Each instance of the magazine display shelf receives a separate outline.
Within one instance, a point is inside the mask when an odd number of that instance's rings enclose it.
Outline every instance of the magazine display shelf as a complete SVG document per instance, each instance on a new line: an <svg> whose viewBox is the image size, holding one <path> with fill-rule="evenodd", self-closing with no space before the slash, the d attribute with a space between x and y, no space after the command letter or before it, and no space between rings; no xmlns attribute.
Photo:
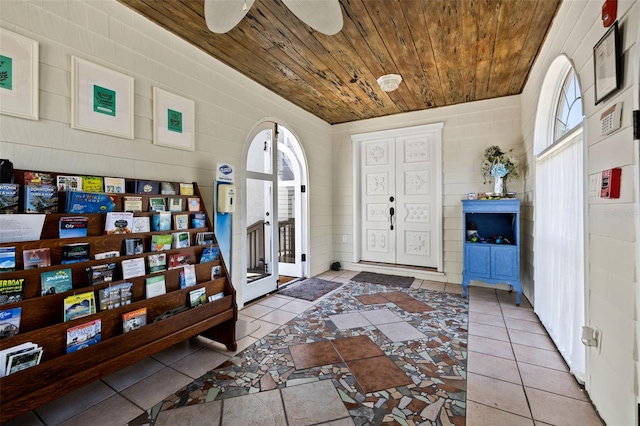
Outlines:
<svg viewBox="0 0 640 426"><path fill-rule="evenodd" d="M70 321L63 322L63 300L70 295L99 290L124 280L91 286L85 268L99 264L116 263L119 273L121 260L142 257L147 258L152 234L170 234L176 230L113 235L104 235L105 213L77 214L56 213L46 215L40 240L0 244L0 247L16 247L16 271L0 273L2 279L26 278L23 301L2 305L0 309L22 308L19 334L0 341L0 351L26 342L32 342L44 348L40 365L0 378L0 424L108 375L195 335L201 335L224 344L231 351L236 351L235 329L237 318L236 295L222 257L213 262L197 263L205 246L193 245L189 247L164 251L168 256L174 253L189 253L196 270L196 285L181 289L179 283L179 269L171 269L125 280L133 284L133 303ZM80 242L90 242L90 259L97 253L115 250L122 251L123 239L132 237L143 238L145 252L141 254L61 265L62 245ZM68 328L97 319L102 319L101 342L72 353L66 354L66 332ZM73 290L58 294L41 296L40 273L66 268L72 269ZM59 218L68 216L89 216L88 237L58 239ZM172 309L188 305L189 291L205 287L207 296L223 292L223 297L154 322L155 318ZM51 267L23 270L22 250L46 247L51 251ZM155 213L148 211L149 197L198 197L202 200L197 184L193 183L195 195L118 194L115 211L122 211L122 197L128 195L143 197L143 210L134 216L150 216ZM147 325L126 333L122 329L122 314L147 307ZM165 275L166 293L149 299L145 298L145 279L156 275ZM211 222L207 214L207 228L189 228L192 244L198 232L212 231ZM221 278L211 279L211 268L221 265ZM22 184L23 170L14 170L15 182ZM58 205L64 206L65 193L60 191Z"/></svg>

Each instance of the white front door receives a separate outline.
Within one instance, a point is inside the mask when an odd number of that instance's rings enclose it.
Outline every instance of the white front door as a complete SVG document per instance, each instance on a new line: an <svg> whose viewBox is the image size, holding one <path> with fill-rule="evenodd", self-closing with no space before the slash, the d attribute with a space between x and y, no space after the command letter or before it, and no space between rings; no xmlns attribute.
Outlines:
<svg viewBox="0 0 640 426"><path fill-rule="evenodd" d="M254 130L252 141L247 154L245 188L246 193L245 204L245 212L247 243L246 270L246 284L243 290L243 302L245 303L277 289L278 271L278 262L274 261L277 250L275 233L277 229L277 204L275 200L277 189L277 175L273 148L275 144L275 123L264 123Z"/></svg>
<svg viewBox="0 0 640 426"><path fill-rule="evenodd" d="M436 125L353 136L353 140L360 143L361 245L361 260L394 264L437 268L441 267L441 248L440 190L440 161L441 125Z"/></svg>

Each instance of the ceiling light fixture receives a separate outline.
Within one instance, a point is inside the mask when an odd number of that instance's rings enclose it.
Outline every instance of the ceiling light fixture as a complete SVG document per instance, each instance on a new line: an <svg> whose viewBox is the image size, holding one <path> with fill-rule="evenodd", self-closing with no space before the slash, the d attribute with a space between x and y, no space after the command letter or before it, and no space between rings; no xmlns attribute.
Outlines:
<svg viewBox="0 0 640 426"><path fill-rule="evenodd" d="M283 4L299 19L317 31L327 35L335 35L343 28L343 17L339 0L282 0ZM237 25L248 12L256 0L205 0L204 9L207 27L213 32L222 34L228 32Z"/></svg>
<svg viewBox="0 0 640 426"><path fill-rule="evenodd" d="M403 78L398 74L388 74L382 76L377 79L378 84L383 91L388 92L396 90L401 82Z"/></svg>

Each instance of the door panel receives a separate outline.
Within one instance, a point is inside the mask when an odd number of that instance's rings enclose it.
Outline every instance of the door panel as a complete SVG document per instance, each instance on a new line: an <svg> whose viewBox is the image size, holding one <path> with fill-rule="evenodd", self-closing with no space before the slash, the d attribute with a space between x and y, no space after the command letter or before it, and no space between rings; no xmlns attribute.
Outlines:
<svg viewBox="0 0 640 426"><path fill-rule="evenodd" d="M396 263L410 265L428 267L437 267L436 241L432 238L433 223L432 218L436 215L435 204L431 201L435 195L435 181L433 177L435 168L432 160L435 156L435 148L432 134L423 134L396 138L396 168L397 182L396 189L397 223L397 252Z"/></svg>
<svg viewBox="0 0 640 426"><path fill-rule="evenodd" d="M469 270L464 272L467 274L472 274L477 277L490 278L491 276L491 247L484 245L479 245L465 244L465 258L467 262L465 266Z"/></svg>
<svg viewBox="0 0 640 426"><path fill-rule="evenodd" d="M371 141L363 142L361 148L361 156L363 163L361 168L362 196L363 201L362 218L362 259L367 261L395 263L395 255L396 247L395 232L391 231L390 209L394 203L390 201L395 191L395 173L394 169L395 157L394 139L382 139Z"/></svg>

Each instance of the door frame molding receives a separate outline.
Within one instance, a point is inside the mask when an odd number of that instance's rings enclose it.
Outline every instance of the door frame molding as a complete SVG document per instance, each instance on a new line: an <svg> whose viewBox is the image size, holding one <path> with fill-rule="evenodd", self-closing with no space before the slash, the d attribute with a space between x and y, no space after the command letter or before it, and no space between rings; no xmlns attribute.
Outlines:
<svg viewBox="0 0 640 426"><path fill-rule="evenodd" d="M351 135L353 161L352 165L353 191L353 243L352 262L357 263L361 261L362 246L361 241L361 160L360 148L363 141L372 139L415 135L415 133L440 131L440 140L435 148L436 154L435 169L435 181L436 191L435 198L437 203L436 208L435 229L436 249L439 254L438 259L437 272L444 273L443 230L443 224L442 149L443 139L442 130L444 126L444 122L377 131Z"/></svg>

